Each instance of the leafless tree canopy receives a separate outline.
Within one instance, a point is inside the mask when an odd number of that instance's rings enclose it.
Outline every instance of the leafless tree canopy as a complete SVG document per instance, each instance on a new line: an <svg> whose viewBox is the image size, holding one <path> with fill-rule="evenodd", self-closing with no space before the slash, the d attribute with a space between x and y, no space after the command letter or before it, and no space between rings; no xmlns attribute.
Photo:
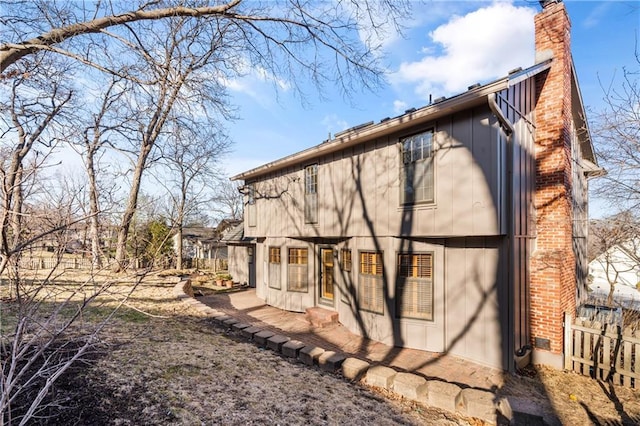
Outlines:
<svg viewBox="0 0 640 426"><path fill-rule="evenodd" d="M596 115L592 131L595 137L595 145L602 162L608 173L606 177L595 181L597 194L622 210L627 209L637 211L640 205L640 57L636 55L636 69L623 68L622 75L614 76L609 84L603 85L604 91L605 108Z"/></svg>
<svg viewBox="0 0 640 426"><path fill-rule="evenodd" d="M395 31L408 12L408 2L387 0L373 1L339 0L320 3L308 0L269 1L143 0L127 2L109 0L94 2L31 0L0 0L0 222L0 273L8 271L13 292L8 298L17 303L15 326L10 334L0 334L0 422L30 422L53 382L95 342L103 322L97 328L81 333L75 349L62 358L56 348L65 346L66 333L91 302L111 285L92 272L87 284L64 296L56 295L51 285L60 279L55 265L46 276L26 281L21 275L20 256L44 241L59 240L56 244L59 263L70 233L86 232L91 240L92 267L99 269L105 256L101 242L104 229L117 231L116 266L123 266L131 228L145 201L141 191L143 181L170 169L161 186L173 196L178 223L182 223L204 188L195 177L216 176L215 161L229 149L229 142L224 136L224 123L235 115L227 90L232 80L251 74L273 85L274 90L292 90L305 100L304 87L315 87L320 97L326 84L336 85L346 95L362 89L373 89L385 79L379 49L387 31ZM53 178L61 149L72 144L80 156L85 182ZM12 418L12 405L20 393L39 378L46 380L17 418ZM227 203L231 217L241 214L235 196L216 197Z"/></svg>
<svg viewBox="0 0 640 426"><path fill-rule="evenodd" d="M87 3L33 1L3 1L5 30L2 34L3 43L0 47L0 72L22 72L20 60L38 51L47 51L67 56L105 72L121 75L126 78L136 78L118 64L124 54L136 53L142 56L154 54L146 39L163 19L182 22L191 27L196 21L208 28L193 36L189 49L190 54L200 55L214 48L227 50L224 67L219 67L217 72L223 74L228 71L235 73L254 69L273 79L274 86L283 83L296 85L301 76L306 76L319 87L333 81L347 91L360 90L362 86L373 87L379 83L383 72L377 51L387 32L398 30L400 19L408 14L408 4L399 0L314 2L305 0L273 1L251 1L233 0L225 3L177 0L179 1L98 2L92 10ZM223 45L213 45L214 35L225 33Z"/></svg>

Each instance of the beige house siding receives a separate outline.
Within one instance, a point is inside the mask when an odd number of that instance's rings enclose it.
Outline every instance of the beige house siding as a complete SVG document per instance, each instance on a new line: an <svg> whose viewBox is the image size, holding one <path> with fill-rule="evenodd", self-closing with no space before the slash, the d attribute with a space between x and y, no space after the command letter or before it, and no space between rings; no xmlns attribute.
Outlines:
<svg viewBox="0 0 640 426"><path fill-rule="evenodd" d="M506 234L502 217L502 203L505 147L500 145L496 123L488 107L481 107L381 139L376 140L318 159L318 221L314 224L304 223L304 166L286 169L247 183L255 186L258 226L246 228L248 237L273 237L280 236L299 237L314 236L421 235L433 237L497 235ZM435 202L405 207L400 204L400 178L401 164L399 138L430 128L435 129Z"/></svg>
<svg viewBox="0 0 640 426"><path fill-rule="evenodd" d="M312 161L271 173L249 182L256 190L256 208L258 220L255 227L245 227L245 235L261 240L257 247L257 293L270 305L298 312L315 305L338 311L341 324L353 331L386 344L439 352L448 351L484 364L504 368L506 364L504 348L510 328L505 307L508 302L506 276L500 272L500 262L505 263L507 223L505 216L507 147L495 117L488 106L483 105L324 156ZM397 255L407 253L429 252L434 255L433 300L433 320L397 318ZM401 205L401 138L426 130L434 129L435 202L407 206ZM358 255L362 250L382 252L384 261L384 306L381 312L371 312L358 308L359 287ZM287 290L287 249L295 247L308 249L308 288L305 292ZM317 223L305 223L304 168L314 163L318 164L318 208ZM332 301L322 300L319 293L320 250L324 246L335 251L334 296ZM274 275L268 260L268 247L281 247L280 282L277 286L268 281ZM340 255L342 248L352 249L352 271L342 271Z"/></svg>
<svg viewBox="0 0 640 426"><path fill-rule="evenodd" d="M509 295L505 273L505 239L474 237L448 240L446 249L445 272L447 278L446 301L446 351L488 366L507 366L509 352L496 349L506 347L509 333L508 320Z"/></svg>
<svg viewBox="0 0 640 426"><path fill-rule="evenodd" d="M246 246L230 245L228 247L228 264L229 274L233 276L233 281L245 285L249 285L249 280L247 264L248 264L247 248Z"/></svg>

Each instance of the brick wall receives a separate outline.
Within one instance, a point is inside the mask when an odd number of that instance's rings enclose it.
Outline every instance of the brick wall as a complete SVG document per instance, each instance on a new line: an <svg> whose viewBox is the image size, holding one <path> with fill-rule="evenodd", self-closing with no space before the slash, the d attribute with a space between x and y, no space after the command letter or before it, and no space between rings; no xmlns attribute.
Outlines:
<svg viewBox="0 0 640 426"><path fill-rule="evenodd" d="M531 260L531 333L536 351L543 351L558 358L560 363L563 346L563 331L562 322L564 312L574 313L575 307L575 257L572 246L571 159L571 136L572 126L571 103L571 81L570 24L563 2L549 5L535 17L536 40L536 53L552 52L553 61L550 69L537 77L538 100L536 106L536 193L535 198L537 239L536 247Z"/></svg>

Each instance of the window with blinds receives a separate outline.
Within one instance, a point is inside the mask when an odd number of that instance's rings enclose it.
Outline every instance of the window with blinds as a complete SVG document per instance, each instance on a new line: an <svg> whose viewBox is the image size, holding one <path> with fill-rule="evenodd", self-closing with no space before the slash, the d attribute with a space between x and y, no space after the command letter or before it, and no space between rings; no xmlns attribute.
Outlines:
<svg viewBox="0 0 640 426"><path fill-rule="evenodd" d="M383 272L382 253L378 252L360 252L359 257L359 275L358 300L360 309L372 312L383 314L384 312Z"/></svg>
<svg viewBox="0 0 640 426"><path fill-rule="evenodd" d="M269 247L269 263L278 264L282 263L281 262L281 251L280 247Z"/></svg>
<svg viewBox="0 0 640 426"><path fill-rule="evenodd" d="M343 270L349 272L352 270L352 256L351 249L342 249L341 252L341 265Z"/></svg>
<svg viewBox="0 0 640 426"><path fill-rule="evenodd" d="M408 204L422 202L434 202L434 168L433 129L408 137L401 139L402 160L401 177L401 203Z"/></svg>
<svg viewBox="0 0 640 426"><path fill-rule="evenodd" d="M308 291L308 248L289 248L288 253L288 267L287 288L289 291L304 292Z"/></svg>
<svg viewBox="0 0 640 426"><path fill-rule="evenodd" d="M269 287L276 289L281 289L281 247L269 247L269 262L268 269L269 279L268 283Z"/></svg>
<svg viewBox="0 0 640 426"><path fill-rule="evenodd" d="M396 312L398 317L405 318L411 318L427 320L433 320L433 253L398 253L397 272L396 305Z"/></svg>

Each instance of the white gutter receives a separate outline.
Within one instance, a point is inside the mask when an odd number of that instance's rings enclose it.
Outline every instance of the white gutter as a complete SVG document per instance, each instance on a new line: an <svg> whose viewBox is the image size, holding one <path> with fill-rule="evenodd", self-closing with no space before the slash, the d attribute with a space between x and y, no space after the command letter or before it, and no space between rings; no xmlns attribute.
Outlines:
<svg viewBox="0 0 640 426"><path fill-rule="evenodd" d="M492 102L488 97L523 80L531 77L550 67L551 60L546 60L523 70L512 73L508 76L494 82L473 89L445 100L379 123L356 128L343 134L339 133L339 137L283 158L271 162L231 177L231 180L246 180L302 163L310 162L321 156L335 152L421 124L438 119L443 116L484 103L487 98L492 111L496 114L506 132L513 132L513 126L509 126L508 122L495 103L495 95Z"/></svg>

